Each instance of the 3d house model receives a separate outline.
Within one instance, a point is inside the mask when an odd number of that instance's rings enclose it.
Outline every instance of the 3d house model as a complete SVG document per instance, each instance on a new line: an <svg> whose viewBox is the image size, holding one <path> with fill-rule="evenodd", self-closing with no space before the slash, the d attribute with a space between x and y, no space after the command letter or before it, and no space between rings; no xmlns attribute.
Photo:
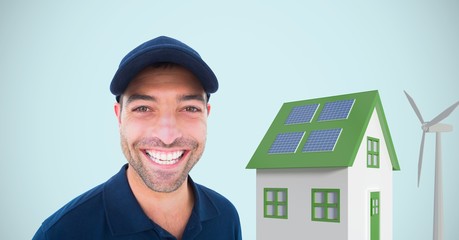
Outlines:
<svg viewBox="0 0 459 240"><path fill-rule="evenodd" d="M370 91L359 93L285 103L280 110L247 166L248 169L256 169L256 203L257 239L264 240L292 237L304 239L345 240L363 240L392 239L392 178L393 171L400 169L378 91Z"/></svg>

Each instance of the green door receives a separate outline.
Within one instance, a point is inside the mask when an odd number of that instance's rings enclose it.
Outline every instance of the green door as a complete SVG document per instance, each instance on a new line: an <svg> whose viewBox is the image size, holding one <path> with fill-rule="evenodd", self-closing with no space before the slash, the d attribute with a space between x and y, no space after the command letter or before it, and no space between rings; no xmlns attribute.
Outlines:
<svg viewBox="0 0 459 240"><path fill-rule="evenodd" d="M379 240L380 238L380 192L371 192L370 195L370 232L371 240Z"/></svg>

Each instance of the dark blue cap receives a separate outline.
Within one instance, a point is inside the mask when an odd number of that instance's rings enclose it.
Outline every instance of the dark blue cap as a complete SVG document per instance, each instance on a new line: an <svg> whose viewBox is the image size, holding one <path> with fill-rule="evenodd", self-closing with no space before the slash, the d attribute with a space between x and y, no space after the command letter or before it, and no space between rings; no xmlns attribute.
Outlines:
<svg viewBox="0 0 459 240"><path fill-rule="evenodd" d="M127 54L122 60L116 73L113 78L110 86L110 90L116 97L117 101L119 101L119 97L126 89L132 79L141 71L147 67L157 63L164 63L162 62L174 63L182 66L194 74L201 83L208 97L212 93L216 92L218 88L218 82L215 75L208 65L204 62L200 56L195 50L183 43L175 39L164 36L159 36L140 45Z"/></svg>

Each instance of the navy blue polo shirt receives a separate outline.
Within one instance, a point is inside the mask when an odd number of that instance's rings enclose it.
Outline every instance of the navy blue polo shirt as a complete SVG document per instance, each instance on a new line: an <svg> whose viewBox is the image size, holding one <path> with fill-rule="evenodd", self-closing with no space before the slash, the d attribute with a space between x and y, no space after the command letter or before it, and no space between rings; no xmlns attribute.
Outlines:
<svg viewBox="0 0 459 240"><path fill-rule="evenodd" d="M129 239L147 239L151 240L158 239L177 239L169 233L147 217L136 200L129 186L126 174L127 163L120 171L106 182L98 186L74 199L44 221L32 239L37 240L46 239L55 240L111 239L122 240ZM189 181L194 190L195 204L183 235L183 240L194 239L229 240L242 239L239 216L233 204L221 195L210 189L195 183L189 176Z"/></svg>

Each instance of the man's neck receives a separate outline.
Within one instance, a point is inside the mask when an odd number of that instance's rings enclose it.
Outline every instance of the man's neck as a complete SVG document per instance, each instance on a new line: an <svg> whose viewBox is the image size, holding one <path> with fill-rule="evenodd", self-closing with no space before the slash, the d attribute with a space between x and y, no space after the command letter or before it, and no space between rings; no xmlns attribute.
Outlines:
<svg viewBox="0 0 459 240"><path fill-rule="evenodd" d="M175 191L169 193L157 192L150 189L143 181L133 168L129 167L127 170L127 176L129 184L133 193L146 215L153 221L180 240L192 211L194 204L194 197L192 189L187 180Z"/></svg>

